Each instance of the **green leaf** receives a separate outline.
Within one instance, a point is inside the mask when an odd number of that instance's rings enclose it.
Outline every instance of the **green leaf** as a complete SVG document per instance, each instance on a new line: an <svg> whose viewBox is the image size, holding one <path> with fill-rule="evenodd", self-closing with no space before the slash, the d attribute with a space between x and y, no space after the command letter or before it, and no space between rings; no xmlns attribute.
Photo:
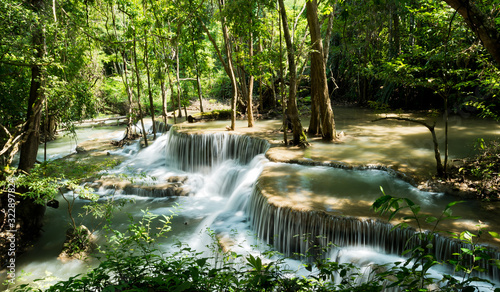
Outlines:
<svg viewBox="0 0 500 292"><path fill-rule="evenodd" d="M460 203L464 203L466 201L455 201L450 203L446 206L445 210L446 209L447 209L455 205Z"/></svg>
<svg viewBox="0 0 500 292"><path fill-rule="evenodd" d="M426 218L425 221L425 222L429 223L433 223L433 222L437 221L437 218L432 216L430 216Z"/></svg>
<svg viewBox="0 0 500 292"><path fill-rule="evenodd" d="M497 232L489 231L488 233L493 237L499 239L500 237L500 236Z"/></svg>
<svg viewBox="0 0 500 292"><path fill-rule="evenodd" d="M379 198L373 203L372 207L376 210L377 210L383 205L387 203L392 197L389 195L385 195Z"/></svg>
<svg viewBox="0 0 500 292"><path fill-rule="evenodd" d="M184 282L178 286L177 287L173 292L179 292L187 290L192 287L190 282Z"/></svg>

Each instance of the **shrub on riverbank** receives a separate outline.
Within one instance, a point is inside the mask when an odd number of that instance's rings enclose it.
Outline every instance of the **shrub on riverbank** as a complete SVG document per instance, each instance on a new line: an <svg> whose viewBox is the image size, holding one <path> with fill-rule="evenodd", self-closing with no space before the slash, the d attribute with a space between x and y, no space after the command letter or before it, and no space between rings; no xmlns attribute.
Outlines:
<svg viewBox="0 0 500 292"><path fill-rule="evenodd" d="M495 201L500 200L500 142L496 140L486 141L483 139L479 139L474 147L479 151L477 155L459 161L458 165L451 168L449 181L455 189L462 190L467 190L472 193L475 193L476 198Z"/></svg>
<svg viewBox="0 0 500 292"><path fill-rule="evenodd" d="M483 289L499 292L500 288L494 288L494 284L471 275L479 267L473 263L469 266L461 260L469 252L476 257L481 256L481 249L463 250L457 255L458 261L452 262L464 276L443 274L441 279L434 278L427 272L430 267L444 264L436 261L435 257L427 252L428 248L424 246L407 251L410 255L408 260L402 262L383 265L372 264L368 269L362 269L350 264L341 264L327 260L319 260L302 265L310 274L306 277L297 275L285 265L283 258L273 259L274 252L265 253L261 256L248 255L244 256L231 251L226 251L215 235L211 232L212 242L207 246L213 256L207 256L180 243L175 246L175 252L167 253L161 252L158 240L166 235L170 230L170 220L172 216L160 216L145 212L143 219L138 222L130 221L127 230L120 231L105 227L107 244L101 248L101 256L106 257L98 266L83 276L77 275L53 285L45 291L211 291L343 291L378 292L395 287L399 291L479 291L478 284ZM403 203L410 201L387 196L383 196L373 206L379 211L389 211L395 214L404 208L410 208L417 219L419 208L411 203L405 207ZM14 291L43 291L27 284L17 287ZM472 241L473 234L465 232L460 235L460 240ZM439 220L451 218L450 208L454 203L448 205L443 213L446 217ZM435 235L421 233L425 237Z"/></svg>

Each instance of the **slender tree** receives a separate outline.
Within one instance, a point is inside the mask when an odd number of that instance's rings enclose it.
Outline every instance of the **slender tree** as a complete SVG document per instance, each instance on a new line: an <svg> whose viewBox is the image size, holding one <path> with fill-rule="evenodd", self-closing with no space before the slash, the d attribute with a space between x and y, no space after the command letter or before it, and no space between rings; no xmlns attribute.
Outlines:
<svg viewBox="0 0 500 292"><path fill-rule="evenodd" d="M301 140L304 136L303 130L298 112L296 96L297 90L297 74L295 58L295 52L294 47L290 33L286 12L286 9L283 0L278 0L283 28L284 36L287 49L287 55L289 67L289 92L287 104L287 114L292 124L293 138L293 144L296 145L300 144Z"/></svg>
<svg viewBox="0 0 500 292"><path fill-rule="evenodd" d="M306 2L307 10L307 18L309 25L312 46L311 59L311 98L316 105L312 108L316 111L319 107L320 114L321 132L323 140L329 141L333 141L336 137L335 125L333 112L331 106L326 75L326 68L319 22L317 12L317 0L311 0ZM316 117L314 111L312 116Z"/></svg>

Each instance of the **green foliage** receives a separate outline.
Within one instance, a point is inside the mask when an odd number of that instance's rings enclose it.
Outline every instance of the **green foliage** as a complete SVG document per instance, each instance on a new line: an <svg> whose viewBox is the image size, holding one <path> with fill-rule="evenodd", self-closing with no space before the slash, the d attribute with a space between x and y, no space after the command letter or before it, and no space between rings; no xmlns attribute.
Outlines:
<svg viewBox="0 0 500 292"><path fill-rule="evenodd" d="M231 251L225 252L213 231L207 230L212 240L208 246L215 256L207 256L180 243L176 244L170 252L162 252L160 244L169 232L172 216L158 216L146 210L143 214L143 218L137 222L130 218L128 227L122 231L105 226L105 245L100 247L101 264L84 275L78 275L52 285L47 291L232 291L351 291L378 292L390 287L398 286L404 291L429 291L427 285L439 283L440 291L476 291L472 281L488 282L472 275L472 271L481 271L479 261L489 261L496 265L500 264L491 261L484 247L478 244L477 239L485 232L481 227L476 235L466 230L456 236L457 240L470 244L455 255L456 259L448 261L457 273L461 273L462 279L452 275L444 274L442 279L431 279L428 274L429 269L440 264L431 253L432 248L431 243L435 232L418 232L414 235L419 238L420 244L407 250L408 260L375 268L368 281L359 282L360 277L366 277L351 263L342 264L321 258L303 265L310 274L308 277L289 276L294 272L287 269L283 258L275 259L276 252L267 252L260 256L250 254L243 256ZM444 220L453 220L451 208L459 202L449 203L438 218L420 213L420 207L408 199L391 197L385 194L372 205L375 210L392 218L404 210L409 210L411 215L403 217L403 220L416 222L418 226L425 222L437 225ZM21 285L14 291L42 291L27 285ZM407 223L401 223L393 228L407 227ZM492 237L500 238L496 232L488 232Z"/></svg>
<svg viewBox="0 0 500 292"><path fill-rule="evenodd" d="M229 120L231 117L231 110L214 110L210 112L205 112L201 113L201 115L204 119L221 120Z"/></svg>
<svg viewBox="0 0 500 292"><path fill-rule="evenodd" d="M19 195L33 199L38 204L44 204L49 201L54 199L61 189L66 188L74 190L79 190L82 196L89 198L89 191L83 189L79 186L79 182L90 177L97 177L105 174L103 171L112 167L116 166L117 162L113 160L106 160L99 163L89 161L84 159L73 161L66 159L45 162L36 165L29 174L23 173L17 175L13 175L12 180L15 181L17 186L26 188L27 191ZM0 181L0 188L7 185L7 181Z"/></svg>
<svg viewBox="0 0 500 292"><path fill-rule="evenodd" d="M496 140L492 140L488 141L481 138L476 141L474 148L475 148L478 154L471 158L466 160L464 165L459 168L458 172L460 174L485 183L494 182L496 177L500 171L499 161L500 157L500 143ZM499 187L494 185L490 185L490 187Z"/></svg>
<svg viewBox="0 0 500 292"><path fill-rule="evenodd" d="M452 214L452 207L464 201L457 201L449 203L438 217L421 213L421 208L410 200L406 198L399 198L386 195L381 187L383 195L373 203L373 209L381 215L388 215L388 221L392 220L398 215L403 214L402 221L393 228L409 228L409 221L417 228L413 236L417 240L408 240L408 242L414 242L418 244L407 246L405 252L407 259L403 262L397 263L389 270L380 275L394 282L387 287L400 287L405 291L415 291L414 289L426 289L427 286L437 282L437 279L432 278L429 273L430 269L436 266L446 264L451 265L461 280L457 280L453 275L444 274L439 282L443 283L442 291L476 291L471 282L490 282L474 275L473 272L477 271L484 272L484 265L498 265L491 257L487 248L479 244L474 238L479 238L484 232L484 228L479 228L477 235L467 230L457 234L449 232L444 232L471 248L462 247L461 251L453 254L456 258L450 259L445 263L439 261L435 253L435 237L442 232L437 229L441 221L460 219ZM424 224L431 225L431 230L425 230ZM494 232L488 232L492 237L499 236Z"/></svg>

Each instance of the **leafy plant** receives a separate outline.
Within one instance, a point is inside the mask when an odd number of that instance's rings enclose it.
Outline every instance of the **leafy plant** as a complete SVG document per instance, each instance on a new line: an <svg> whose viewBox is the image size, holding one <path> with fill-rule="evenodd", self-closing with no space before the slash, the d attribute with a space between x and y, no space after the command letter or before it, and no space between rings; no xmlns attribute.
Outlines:
<svg viewBox="0 0 500 292"><path fill-rule="evenodd" d="M430 269L436 266L445 264L439 261L435 252L435 237L444 231L438 231L439 224L446 220L455 220L461 218L452 214L452 207L464 201L457 201L449 203L438 217L421 213L421 207L407 198L399 198L386 195L381 187L383 196L376 200L372 208L381 215L388 215L388 221L392 220L403 212L402 222L395 225L393 229L400 228L410 228L409 221L417 228L412 239L408 240L404 254L408 258L403 262L398 262L388 271L381 274L394 282L387 287L399 286L406 291L413 291L417 288L422 289L438 281L430 276ZM461 251L453 254L457 258L448 260L447 264L451 264L456 272L461 276L461 280L457 280L453 275L444 275L440 282L444 283L443 291L459 291L454 289L465 289L460 291L476 291L471 282L478 281L491 283L474 275L473 271L484 271L484 266L490 264L499 264L491 260L486 247L480 246L474 238L482 235L484 231L481 227L476 235L469 231L465 231L457 235L450 232L444 232L470 247L462 247ZM424 223L430 224L431 230L424 230ZM490 232L491 236L498 237L495 232Z"/></svg>

